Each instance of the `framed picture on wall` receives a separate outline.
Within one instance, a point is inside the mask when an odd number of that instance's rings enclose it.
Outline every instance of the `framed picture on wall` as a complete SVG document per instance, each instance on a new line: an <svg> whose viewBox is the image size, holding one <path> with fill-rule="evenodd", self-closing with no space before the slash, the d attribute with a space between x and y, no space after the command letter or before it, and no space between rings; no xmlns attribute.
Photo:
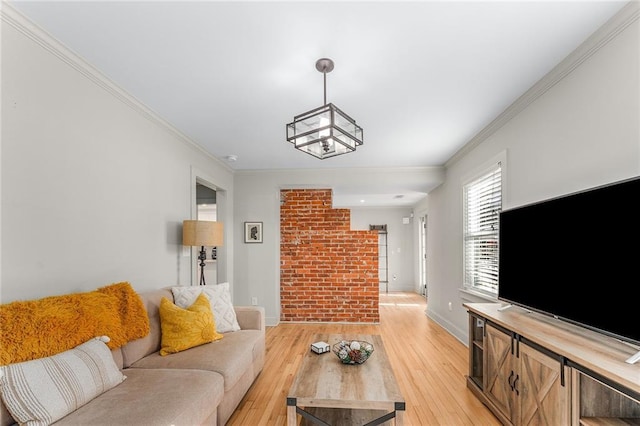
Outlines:
<svg viewBox="0 0 640 426"><path fill-rule="evenodd" d="M244 243L263 243L263 222L244 222Z"/></svg>

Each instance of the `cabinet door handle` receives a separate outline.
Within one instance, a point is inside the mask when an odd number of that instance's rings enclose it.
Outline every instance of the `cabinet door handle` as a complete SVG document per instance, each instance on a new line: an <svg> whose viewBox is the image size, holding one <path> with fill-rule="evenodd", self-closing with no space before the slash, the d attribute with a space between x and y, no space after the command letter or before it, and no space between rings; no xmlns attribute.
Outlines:
<svg viewBox="0 0 640 426"><path fill-rule="evenodd" d="M508 383L512 391L514 390L514 383L513 385L512 380L514 373L514 371L512 370L508 379Z"/></svg>
<svg viewBox="0 0 640 426"><path fill-rule="evenodd" d="M519 379L519 373L515 378L513 384L513 388L511 389L515 390L517 396L518 394L519 396L519 392L517 388L517 383Z"/></svg>

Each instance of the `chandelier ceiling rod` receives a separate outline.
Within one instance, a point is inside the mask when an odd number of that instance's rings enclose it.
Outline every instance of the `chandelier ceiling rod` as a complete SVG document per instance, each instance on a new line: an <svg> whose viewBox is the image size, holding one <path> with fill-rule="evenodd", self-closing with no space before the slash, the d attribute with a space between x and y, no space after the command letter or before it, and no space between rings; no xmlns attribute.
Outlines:
<svg viewBox="0 0 640 426"><path fill-rule="evenodd" d="M326 76L326 72L323 72L324 86L324 105L328 104L327 103L327 96L326 85L326 81L327 77Z"/></svg>
<svg viewBox="0 0 640 426"><path fill-rule="evenodd" d="M324 85L324 105L327 105L326 74L330 72L334 69L334 63L331 59L327 58L322 58L316 61L316 66L317 70L323 73Z"/></svg>

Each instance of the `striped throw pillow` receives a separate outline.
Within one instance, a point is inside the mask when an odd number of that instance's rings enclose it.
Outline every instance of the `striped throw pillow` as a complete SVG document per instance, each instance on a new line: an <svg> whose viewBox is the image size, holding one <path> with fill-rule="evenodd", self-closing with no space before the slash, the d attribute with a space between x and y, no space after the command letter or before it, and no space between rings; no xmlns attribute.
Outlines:
<svg viewBox="0 0 640 426"><path fill-rule="evenodd" d="M48 357L8 365L0 367L0 394L11 416L22 425L48 425L60 419L110 389L121 383L126 378L118 368L105 342L110 341L107 336L97 337L70 350Z"/></svg>

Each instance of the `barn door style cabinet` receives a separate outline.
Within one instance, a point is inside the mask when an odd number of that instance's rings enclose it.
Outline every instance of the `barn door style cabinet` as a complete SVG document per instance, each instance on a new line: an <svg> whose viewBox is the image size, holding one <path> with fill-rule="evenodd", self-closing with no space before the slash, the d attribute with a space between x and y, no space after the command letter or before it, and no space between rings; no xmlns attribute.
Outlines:
<svg viewBox="0 0 640 426"><path fill-rule="evenodd" d="M640 364L627 364L624 360L634 353L635 349L617 340L566 322L515 307L499 311L501 304L480 304L470 303L464 305L469 313L469 373L466 384L474 393L496 416L505 425L599 426L604 425L640 425Z"/></svg>
<svg viewBox="0 0 640 426"><path fill-rule="evenodd" d="M549 424L566 425L570 424L571 383L569 367L566 366L564 358L531 344L527 344L525 339L514 333L488 322L485 327L485 343L487 348L484 366L485 373L483 385L484 393L500 412L503 421L516 425Z"/></svg>

